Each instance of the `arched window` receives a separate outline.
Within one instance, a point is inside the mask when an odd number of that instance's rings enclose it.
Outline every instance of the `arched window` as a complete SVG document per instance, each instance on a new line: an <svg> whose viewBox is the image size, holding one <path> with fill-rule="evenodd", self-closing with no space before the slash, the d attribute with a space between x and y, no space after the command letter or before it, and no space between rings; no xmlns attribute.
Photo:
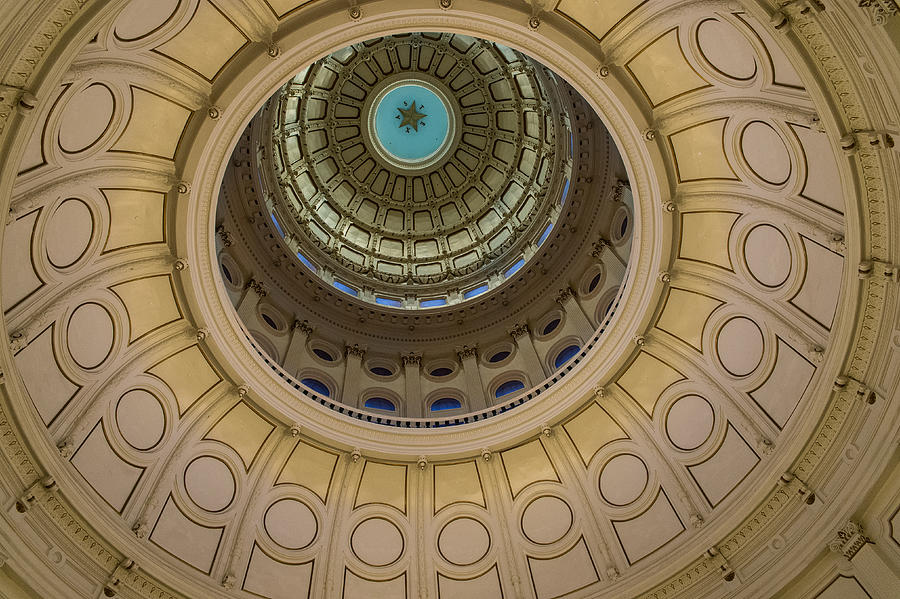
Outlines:
<svg viewBox="0 0 900 599"><path fill-rule="evenodd" d="M557 369L566 363L580 351L580 347L576 345L570 345L559 352L555 360L554 364Z"/></svg>
<svg viewBox="0 0 900 599"><path fill-rule="evenodd" d="M364 406L368 408L392 412L396 411L395 405L387 399L380 397L373 397L366 400Z"/></svg>
<svg viewBox="0 0 900 599"><path fill-rule="evenodd" d="M435 401L431 404L430 410L433 412L447 410L451 410L461 408L461 404L459 400L452 398L442 398Z"/></svg>
<svg viewBox="0 0 900 599"><path fill-rule="evenodd" d="M495 397L498 398L517 391L525 388L525 386L523 382L519 380L512 380L506 382L502 384L496 389L495 393Z"/></svg>
<svg viewBox="0 0 900 599"><path fill-rule="evenodd" d="M311 389L315 392L326 397L330 397L330 391L328 387L322 382L317 379L311 378L302 378L301 383Z"/></svg>

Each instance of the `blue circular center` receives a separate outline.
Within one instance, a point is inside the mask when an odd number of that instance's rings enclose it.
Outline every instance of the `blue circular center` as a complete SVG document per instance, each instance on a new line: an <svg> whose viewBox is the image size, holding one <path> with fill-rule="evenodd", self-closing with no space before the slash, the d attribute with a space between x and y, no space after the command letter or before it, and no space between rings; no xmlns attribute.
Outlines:
<svg viewBox="0 0 900 599"><path fill-rule="evenodd" d="M449 129L449 116L445 105L435 93L425 87L415 84L406 84L394 88L382 97L375 109L374 128L378 141L384 149L399 160L414 162L426 160L438 151L446 140Z"/></svg>

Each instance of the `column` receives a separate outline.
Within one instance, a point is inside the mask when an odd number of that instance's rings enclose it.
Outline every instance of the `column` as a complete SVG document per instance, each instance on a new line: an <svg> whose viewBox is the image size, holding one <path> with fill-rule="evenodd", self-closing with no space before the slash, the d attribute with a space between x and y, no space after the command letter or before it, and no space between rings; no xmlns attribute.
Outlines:
<svg viewBox="0 0 900 599"><path fill-rule="evenodd" d="M533 386L545 378L548 374L535 349L527 324L515 324L508 332L515 342L519 352L523 356L530 381L530 385Z"/></svg>
<svg viewBox="0 0 900 599"><path fill-rule="evenodd" d="M365 348L355 344L345 346L345 362L344 380L341 401L346 404L351 405L357 405L359 398L359 385L362 373L362 369L361 364L366 352Z"/></svg>
<svg viewBox="0 0 900 599"><path fill-rule="evenodd" d="M415 352L411 352L401 356L404 369L405 391L405 416L413 418L421 418L424 411L421 383L421 354Z"/></svg>
<svg viewBox="0 0 900 599"><path fill-rule="evenodd" d="M236 310L240 320L246 325L250 325L257 322L258 318L256 312L256 308L260 300L268 294L266 286L261 282L255 279L251 279L246 285L244 295L239 302Z"/></svg>
<svg viewBox="0 0 900 599"><path fill-rule="evenodd" d="M458 357L462 367L467 395L469 399L469 407L471 411L478 411L488 407L488 403L480 374L480 370L477 361L477 346L471 346L465 345L456 349Z"/></svg>
<svg viewBox="0 0 900 599"><path fill-rule="evenodd" d="M874 599L888 599L900 597L900 579L891 567L876 550L875 546L865 535L861 525L853 521L847 521L828 545L831 550L841 555L850 562L861 584Z"/></svg>
<svg viewBox="0 0 900 599"><path fill-rule="evenodd" d="M308 340L314 329L307 320L301 321L295 320L292 326L291 336L284 360L283 367L290 375L296 376L300 370L308 364L307 360L308 356L306 349Z"/></svg>
<svg viewBox="0 0 900 599"><path fill-rule="evenodd" d="M577 301L574 292L568 287L558 291L556 300L564 309L567 318L570 318L586 343L593 335L595 329Z"/></svg>

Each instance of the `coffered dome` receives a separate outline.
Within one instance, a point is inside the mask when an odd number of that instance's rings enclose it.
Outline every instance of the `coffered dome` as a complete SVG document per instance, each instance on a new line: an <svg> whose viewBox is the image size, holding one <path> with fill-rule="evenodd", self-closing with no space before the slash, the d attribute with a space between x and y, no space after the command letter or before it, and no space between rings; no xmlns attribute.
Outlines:
<svg viewBox="0 0 900 599"><path fill-rule="evenodd" d="M287 244L320 274L366 299L388 305L418 307L458 303L489 280L501 277L555 222L569 184L571 161L568 150L570 116L560 100L557 79L542 66L506 46L462 35L424 33L374 39L344 48L302 70L269 103L264 113L275 147L259 156L264 193L271 193L272 213Z"/></svg>

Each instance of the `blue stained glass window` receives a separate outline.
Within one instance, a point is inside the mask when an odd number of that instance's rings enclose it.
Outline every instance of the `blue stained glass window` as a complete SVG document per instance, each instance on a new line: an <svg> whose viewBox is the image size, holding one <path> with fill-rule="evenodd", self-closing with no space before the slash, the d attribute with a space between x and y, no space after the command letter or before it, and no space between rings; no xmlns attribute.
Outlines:
<svg viewBox="0 0 900 599"><path fill-rule="evenodd" d="M441 398L432 403L430 410L433 412L447 410L457 409L461 407L461 403L457 399L451 398Z"/></svg>
<svg viewBox="0 0 900 599"><path fill-rule="evenodd" d="M284 233L274 213L271 213L271 218L276 229L281 237L284 237Z"/></svg>
<svg viewBox="0 0 900 599"><path fill-rule="evenodd" d="M390 401L384 398L378 397L374 397L366 400L364 404L366 408L376 409L386 411L396 411L394 404Z"/></svg>
<svg viewBox="0 0 900 599"><path fill-rule="evenodd" d="M522 389L524 389L525 386L523 382L518 380L512 380L506 382L502 384L496 389L495 393L495 397L498 398Z"/></svg>
<svg viewBox="0 0 900 599"><path fill-rule="evenodd" d="M505 277L508 278L518 271L524 266L525 262L524 258L518 261L509 268L504 274Z"/></svg>
<svg viewBox="0 0 900 599"><path fill-rule="evenodd" d="M442 306L447 304L447 300L444 298L433 298L435 299L420 300L420 307L424 308Z"/></svg>
<svg viewBox="0 0 900 599"><path fill-rule="evenodd" d="M551 231L553 227L552 223L547 226L547 227L541 235L538 241L538 245L540 245L548 238Z"/></svg>
<svg viewBox="0 0 900 599"><path fill-rule="evenodd" d="M322 382L316 379L312 378L303 378L300 382L304 385L311 389L315 392L326 397L330 397L330 392L327 386Z"/></svg>
<svg viewBox="0 0 900 599"><path fill-rule="evenodd" d="M560 204L564 201L567 196L569 189L570 185L570 182L567 178L564 185L564 187L560 200Z"/></svg>
<svg viewBox="0 0 900 599"><path fill-rule="evenodd" d="M333 283L333 286L342 291L350 295L354 296L358 296L358 291L355 289L339 281L335 280Z"/></svg>
<svg viewBox="0 0 900 599"><path fill-rule="evenodd" d="M576 345L572 345L563 349L557 356L554 365L558 368L566 363L580 351L580 347Z"/></svg>
<svg viewBox="0 0 900 599"><path fill-rule="evenodd" d="M305 257L302 253L298 252L297 255L298 259L313 272L317 272L317 268L309 259Z"/></svg>
<svg viewBox="0 0 900 599"><path fill-rule="evenodd" d="M464 299L469 299L484 293L489 289L488 284L484 284L468 291L463 294Z"/></svg>
<svg viewBox="0 0 900 599"><path fill-rule="evenodd" d="M388 298L380 297L376 297L376 303L382 305L394 307L402 307L402 302L399 300Z"/></svg>

